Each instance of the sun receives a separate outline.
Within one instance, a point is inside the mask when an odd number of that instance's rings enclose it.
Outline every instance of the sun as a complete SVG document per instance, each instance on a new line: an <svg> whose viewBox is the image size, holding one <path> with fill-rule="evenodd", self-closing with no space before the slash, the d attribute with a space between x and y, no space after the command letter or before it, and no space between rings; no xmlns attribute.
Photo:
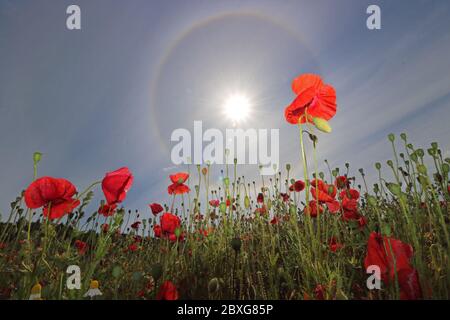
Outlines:
<svg viewBox="0 0 450 320"><path fill-rule="evenodd" d="M230 119L233 123L235 125L247 119L250 113L251 109L251 104L249 98L242 94L231 94L226 100L224 106L224 113L226 117Z"/></svg>

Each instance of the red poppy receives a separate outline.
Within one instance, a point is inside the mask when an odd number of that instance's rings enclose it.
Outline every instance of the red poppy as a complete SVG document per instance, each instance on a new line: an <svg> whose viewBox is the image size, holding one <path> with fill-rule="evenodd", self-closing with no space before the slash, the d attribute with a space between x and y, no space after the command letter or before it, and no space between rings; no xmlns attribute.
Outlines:
<svg viewBox="0 0 450 320"><path fill-rule="evenodd" d="M133 223L133 225L132 223L130 227L135 230L139 229L139 227L141 223L140 221L137 221Z"/></svg>
<svg viewBox="0 0 450 320"><path fill-rule="evenodd" d="M339 249L341 249L343 246L343 244L337 242L337 239L334 237L332 237L329 242L329 245L330 251L335 252Z"/></svg>
<svg viewBox="0 0 450 320"><path fill-rule="evenodd" d="M410 263L410 261L413 255L413 249L411 246L391 237L382 236L378 233L372 232L369 237L367 245L367 252L364 262L365 270L371 265L376 265L380 268L381 274L381 280L387 284L395 280L396 273L401 293L401 297L406 298L416 298L421 296L421 291L417 273Z"/></svg>
<svg viewBox="0 0 450 320"><path fill-rule="evenodd" d="M359 214L358 209L358 201L357 201L359 197L360 196L358 191L354 189L348 189L341 191L339 196L342 200L341 205L342 203L342 208L344 212L343 214L343 218L345 221L352 220L359 220L362 216ZM365 225L365 220L360 220L362 221L359 221L361 227Z"/></svg>
<svg viewBox="0 0 450 320"><path fill-rule="evenodd" d="M320 204L318 205L316 200L312 200L308 203L310 204L306 206L304 210L304 213L311 216L312 217L317 217L318 213L323 213L324 209Z"/></svg>
<svg viewBox="0 0 450 320"><path fill-rule="evenodd" d="M184 183L189 177L189 173L176 173L178 174L170 175L170 178L172 182L172 183L168 188L168 192L170 195L175 194L182 194L186 193L190 191L190 188L186 185Z"/></svg>
<svg viewBox="0 0 450 320"><path fill-rule="evenodd" d="M450 183L447 187L447 190L450 195Z"/></svg>
<svg viewBox="0 0 450 320"><path fill-rule="evenodd" d="M298 180L294 182L289 189L291 190L289 191L301 192L305 187L305 183L303 181L299 180Z"/></svg>
<svg viewBox="0 0 450 320"><path fill-rule="evenodd" d="M102 181L102 189L105 196L106 200L109 205L120 203L126 198L126 194L129 190L133 182L133 176L130 171L126 166L121 168L114 171L106 173L106 174Z"/></svg>
<svg viewBox="0 0 450 320"><path fill-rule="evenodd" d="M162 233L162 229L160 225L154 225L153 228L153 232L154 230L155 237L160 238Z"/></svg>
<svg viewBox="0 0 450 320"><path fill-rule="evenodd" d="M398 281L400 285L400 300L416 300L422 298L422 291L420 286L419 277L417 270L412 268L407 269L403 269L398 271Z"/></svg>
<svg viewBox="0 0 450 320"><path fill-rule="evenodd" d="M80 255L86 254L85 253L88 248L88 247L87 243L80 240L76 240L74 244L77 250Z"/></svg>
<svg viewBox="0 0 450 320"><path fill-rule="evenodd" d="M170 213L165 213L161 216L160 220L161 228L163 232L167 234L171 234L175 233L175 230L180 227L181 223L179 217Z"/></svg>
<svg viewBox="0 0 450 320"><path fill-rule="evenodd" d="M209 203L211 206L215 208L219 206L220 202L219 200L215 199L211 200L210 199Z"/></svg>
<svg viewBox="0 0 450 320"><path fill-rule="evenodd" d="M314 295L315 293L316 300L325 300L325 287L323 285L319 284L318 284L314 290Z"/></svg>
<svg viewBox="0 0 450 320"><path fill-rule="evenodd" d="M282 198L284 202L289 202L290 197L289 196L287 193L280 193L280 195Z"/></svg>
<svg viewBox="0 0 450 320"><path fill-rule="evenodd" d="M25 201L28 208L33 209L43 207L43 213L45 217L49 217L49 219L55 219L60 218L66 214L72 212L80 203L80 201L72 198L77 192L75 187L72 183L65 179L48 177L41 177L30 184L25 193Z"/></svg>
<svg viewBox="0 0 450 320"><path fill-rule="evenodd" d="M267 213L267 210L265 205L264 205L260 208L256 208L255 210L255 214L264 215Z"/></svg>
<svg viewBox="0 0 450 320"><path fill-rule="evenodd" d="M337 178L336 176L335 184L338 189L350 188L350 183L346 176L338 176Z"/></svg>
<svg viewBox="0 0 450 320"><path fill-rule="evenodd" d="M153 214L153 215L157 216L158 214L164 210L164 209L160 204L156 203L151 203L153 204L149 204L149 206Z"/></svg>
<svg viewBox="0 0 450 320"><path fill-rule="evenodd" d="M116 207L117 209L117 204L112 204L110 205L106 204L102 204L98 210L98 213L106 217L111 216L114 214Z"/></svg>
<svg viewBox="0 0 450 320"><path fill-rule="evenodd" d="M7 246L7 244L3 242L0 242L0 250L6 248Z"/></svg>
<svg viewBox="0 0 450 320"><path fill-rule="evenodd" d="M264 195L261 193L259 193L257 197L257 202L259 203L263 203L264 201Z"/></svg>
<svg viewBox="0 0 450 320"><path fill-rule="evenodd" d="M275 215L272 220L271 219L270 224L275 225L279 223L279 220Z"/></svg>
<svg viewBox="0 0 450 320"><path fill-rule="evenodd" d="M317 180L313 179L311 183L311 193L314 199L319 200L320 203L325 203L331 213L337 213L340 208L339 202L335 198L337 191L336 187L333 185L329 185L325 183L321 180ZM317 185L317 190L316 188Z"/></svg>
<svg viewBox="0 0 450 320"><path fill-rule="evenodd" d="M331 86L323 83L322 79L318 76L313 74L304 74L293 80L292 85L292 89L297 96L294 100L285 110L285 117L288 122L292 124L298 124L300 117L306 113L308 114L308 121L311 122L313 117L317 117L326 120L332 119L336 112L336 94L334 88ZM307 120L302 116L301 122L303 123Z"/></svg>
<svg viewBox="0 0 450 320"><path fill-rule="evenodd" d="M138 250L139 248L137 244L135 243L133 243L129 245L128 248L129 251L134 252Z"/></svg>
<svg viewBox="0 0 450 320"><path fill-rule="evenodd" d="M101 227L103 232L106 233L109 231L109 224L105 223L104 225L103 223Z"/></svg>
<svg viewBox="0 0 450 320"><path fill-rule="evenodd" d="M340 192L339 197L342 199L346 198L351 199L355 199L355 200L359 199L360 195L360 193L355 189L348 189Z"/></svg>
<svg viewBox="0 0 450 320"><path fill-rule="evenodd" d="M360 216L360 218L358 220L359 228L362 229L366 226L367 222L367 221L366 217L362 216Z"/></svg>
<svg viewBox="0 0 450 320"><path fill-rule="evenodd" d="M177 237L178 236L174 233L172 233L168 235L168 237L169 241L174 242L179 241L183 241L185 236L185 235L186 234L182 233Z"/></svg>
<svg viewBox="0 0 450 320"><path fill-rule="evenodd" d="M179 297L177 289L175 285L170 281L165 281L161 286L157 295L157 300L178 300Z"/></svg>

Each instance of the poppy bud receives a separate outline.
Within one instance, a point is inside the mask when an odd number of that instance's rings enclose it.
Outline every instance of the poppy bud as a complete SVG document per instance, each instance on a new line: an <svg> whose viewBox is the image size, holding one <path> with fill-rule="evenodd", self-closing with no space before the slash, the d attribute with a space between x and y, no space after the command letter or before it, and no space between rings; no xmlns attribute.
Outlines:
<svg viewBox="0 0 450 320"><path fill-rule="evenodd" d="M368 201L369 205L373 206L374 208L377 204L377 201L375 197L371 195L368 195Z"/></svg>
<svg viewBox="0 0 450 320"><path fill-rule="evenodd" d="M289 209L289 213L292 215L295 215L297 211L297 209L295 205L291 205Z"/></svg>
<svg viewBox="0 0 450 320"><path fill-rule="evenodd" d="M161 276L163 271L162 265L159 263L155 263L151 268L151 275L156 282Z"/></svg>
<svg viewBox="0 0 450 320"><path fill-rule="evenodd" d="M397 196L401 193L401 189L399 185L398 184L390 183L386 183L386 187L388 188L390 192Z"/></svg>
<svg viewBox="0 0 450 320"><path fill-rule="evenodd" d="M438 143L436 142L432 142L431 145L433 149L437 150L438 148Z"/></svg>
<svg viewBox="0 0 450 320"><path fill-rule="evenodd" d="M216 293L219 289L219 280L217 278L213 278L209 281L208 286L208 291L211 293Z"/></svg>
<svg viewBox="0 0 450 320"><path fill-rule="evenodd" d="M231 245L234 251L237 252L240 250L241 246L241 242L240 238L236 237L231 240Z"/></svg>
<svg viewBox="0 0 450 320"><path fill-rule="evenodd" d="M112 271L112 274L114 278L119 278L122 273L122 271L121 267L117 265L117 266L114 267Z"/></svg>
<svg viewBox="0 0 450 320"><path fill-rule="evenodd" d="M317 128L318 129L326 133L330 133L332 130L327 121L324 119L316 117L314 117L313 120L314 123Z"/></svg>
<svg viewBox="0 0 450 320"><path fill-rule="evenodd" d="M226 204L225 202L221 202L219 206L219 211L224 214L225 212L226 214Z"/></svg>
<svg viewBox="0 0 450 320"><path fill-rule="evenodd" d="M227 177L223 179L224 184L227 188L229 185L229 178Z"/></svg>
<svg viewBox="0 0 450 320"><path fill-rule="evenodd" d="M290 164L286 164L286 169L288 172L291 168L291 165Z"/></svg>
<svg viewBox="0 0 450 320"><path fill-rule="evenodd" d="M446 173L447 175L450 170L450 168L448 164L447 163L443 163L445 164L442 164L442 171L444 172L444 176Z"/></svg>
<svg viewBox="0 0 450 320"><path fill-rule="evenodd" d="M375 168L378 170L382 169L381 168L381 163L377 162L375 164Z"/></svg>
<svg viewBox="0 0 450 320"><path fill-rule="evenodd" d="M34 164L36 164L40 161L42 157L42 153L38 152L34 152L33 156L33 160Z"/></svg>
<svg viewBox="0 0 450 320"><path fill-rule="evenodd" d="M244 205L247 210L250 206L250 200L248 196L246 195L244 199Z"/></svg>
<svg viewBox="0 0 450 320"><path fill-rule="evenodd" d="M416 166L418 167L417 168L419 172L420 173L424 175L428 174L427 173L427 169L425 165L420 164Z"/></svg>
<svg viewBox="0 0 450 320"><path fill-rule="evenodd" d="M393 167L393 163L392 160L388 160L387 163L388 166Z"/></svg>
<svg viewBox="0 0 450 320"><path fill-rule="evenodd" d="M424 152L423 149L417 149L416 152L418 157L422 158L424 156Z"/></svg>
<svg viewBox="0 0 450 320"><path fill-rule="evenodd" d="M428 148L430 149L427 149L428 154L433 157L436 155L436 149L432 148Z"/></svg>

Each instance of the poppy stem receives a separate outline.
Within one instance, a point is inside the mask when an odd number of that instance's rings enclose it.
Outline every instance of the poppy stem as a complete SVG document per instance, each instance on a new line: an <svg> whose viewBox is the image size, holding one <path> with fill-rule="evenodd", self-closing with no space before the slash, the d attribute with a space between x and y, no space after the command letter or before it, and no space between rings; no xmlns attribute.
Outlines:
<svg viewBox="0 0 450 320"><path fill-rule="evenodd" d="M78 196L74 199L78 200L81 199L83 195L90 191L90 189L91 189L98 184L99 184L103 181L97 181L93 183L87 187L84 191L77 195Z"/></svg>
<svg viewBox="0 0 450 320"><path fill-rule="evenodd" d="M303 136L303 127L301 121L302 117L300 117L299 120L300 137L301 153L302 160L303 164L303 168L304 178L306 186L305 200L307 205L309 204L309 181L308 176L307 163L304 145Z"/></svg>

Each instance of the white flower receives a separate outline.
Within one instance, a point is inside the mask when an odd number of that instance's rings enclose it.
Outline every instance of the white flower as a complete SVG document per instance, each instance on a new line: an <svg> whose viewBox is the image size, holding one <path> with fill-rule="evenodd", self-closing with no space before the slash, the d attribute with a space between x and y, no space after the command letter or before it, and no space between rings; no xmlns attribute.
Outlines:
<svg viewBox="0 0 450 320"><path fill-rule="evenodd" d="M41 296L41 292L42 286L38 283L32 287L31 292L29 299L30 300L42 300Z"/></svg>
<svg viewBox="0 0 450 320"><path fill-rule="evenodd" d="M98 281L96 280L91 280L90 284L90 288L89 289L84 295L84 297L90 297L91 299L96 296L101 296L102 294L102 292L98 289L99 285Z"/></svg>

